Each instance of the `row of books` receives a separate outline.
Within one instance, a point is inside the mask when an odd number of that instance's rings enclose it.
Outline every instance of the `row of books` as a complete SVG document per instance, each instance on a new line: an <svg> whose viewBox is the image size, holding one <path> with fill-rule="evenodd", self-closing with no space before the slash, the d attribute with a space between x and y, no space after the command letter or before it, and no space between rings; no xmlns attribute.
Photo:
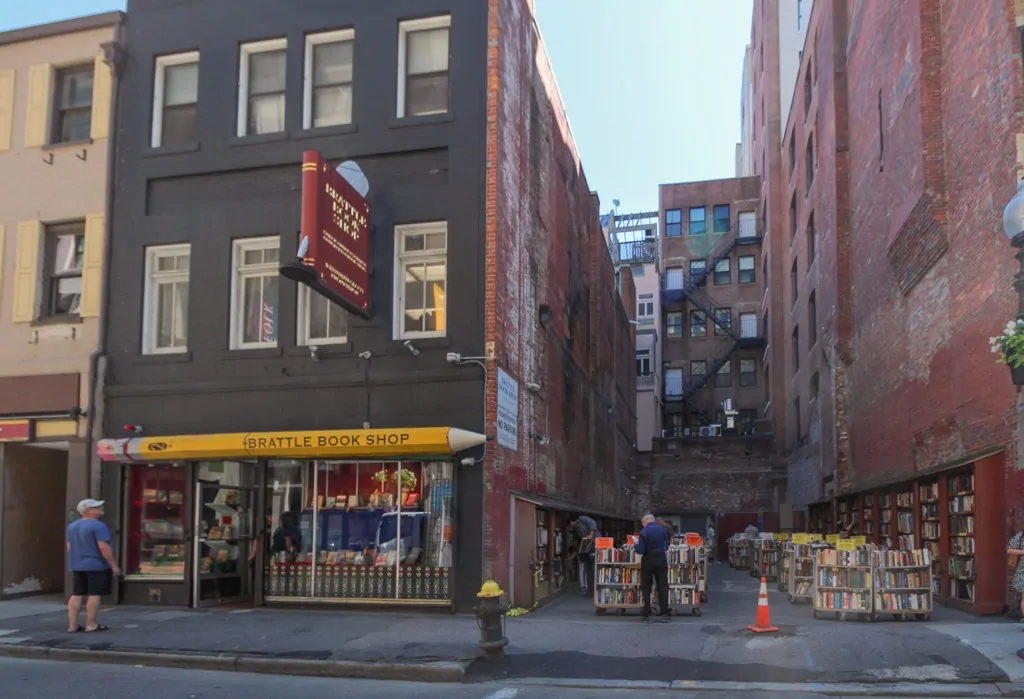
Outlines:
<svg viewBox="0 0 1024 699"><path fill-rule="evenodd" d="M880 551L875 554L879 564L887 567L908 566L928 566L931 562L931 554L926 550L896 551L890 550L885 551Z"/></svg>
<svg viewBox="0 0 1024 699"><path fill-rule="evenodd" d="M927 485L921 485L919 488L919 497L922 502L933 501L937 501L939 497L939 486L938 481Z"/></svg>
<svg viewBox="0 0 1024 699"><path fill-rule="evenodd" d="M938 539L940 536L940 526L939 522L922 522L921 531L921 535L923 539Z"/></svg>
<svg viewBox="0 0 1024 699"><path fill-rule="evenodd" d="M949 572L951 576L958 578L968 578L973 579L975 576L975 561L973 557L968 558L956 557L951 557L949 563Z"/></svg>
<svg viewBox="0 0 1024 699"><path fill-rule="evenodd" d="M639 563L642 557L635 552L632 546L627 546L622 548L602 549L598 550L596 558L598 563Z"/></svg>
<svg viewBox="0 0 1024 699"><path fill-rule="evenodd" d="M913 512L898 512L898 527L901 532L909 532L913 530Z"/></svg>
<svg viewBox="0 0 1024 699"><path fill-rule="evenodd" d="M841 611L871 611L871 597L870 592L848 592L822 591L817 594L816 606L825 609Z"/></svg>
<svg viewBox="0 0 1024 699"><path fill-rule="evenodd" d="M699 580L699 573L697 567L670 567L667 572L667 576L669 584L677 584L696 585Z"/></svg>
<svg viewBox="0 0 1024 699"><path fill-rule="evenodd" d="M699 606L699 596L700 594L698 590L681 588L670 588L668 597L670 606Z"/></svg>
<svg viewBox="0 0 1024 699"><path fill-rule="evenodd" d="M875 595L875 601L876 611L910 611L921 610L930 611L932 607L928 593L914 593L902 592L900 593L880 593Z"/></svg>
<svg viewBox="0 0 1024 699"><path fill-rule="evenodd" d="M876 588L927 588L931 583L931 576L926 568L918 571L880 571L876 572Z"/></svg>
<svg viewBox="0 0 1024 699"><path fill-rule="evenodd" d="M670 565L686 564L691 565L695 565L701 561L702 548L682 545L680 546L670 546L667 552L667 560Z"/></svg>
<svg viewBox="0 0 1024 699"><path fill-rule="evenodd" d="M854 569L846 570L839 568L821 568L817 574L817 583L819 587L865 588L870 588L870 575L866 569Z"/></svg>
<svg viewBox="0 0 1024 699"><path fill-rule="evenodd" d="M967 600L973 602L975 599L975 584L972 582L963 581L955 579L951 581L951 592L952 596L958 599Z"/></svg>
<svg viewBox="0 0 1024 699"><path fill-rule="evenodd" d="M812 585L810 581L804 580L795 580L793 587L794 591L792 596L807 597L812 594Z"/></svg>
<svg viewBox="0 0 1024 699"><path fill-rule="evenodd" d="M639 587L633 588L599 588L597 590L597 603L603 605L614 605L621 606L642 604L642 599L641 592Z"/></svg>
<svg viewBox="0 0 1024 699"><path fill-rule="evenodd" d="M948 487L950 495L974 490L974 473L967 474L948 478Z"/></svg>
<svg viewBox="0 0 1024 699"><path fill-rule="evenodd" d="M599 567L597 571L597 584L634 584L639 585L641 581L640 570L636 568L618 567Z"/></svg>
<svg viewBox="0 0 1024 699"><path fill-rule="evenodd" d="M958 515L950 518L949 525L950 533L955 535L958 534L964 534L973 535L975 532L975 518L971 515Z"/></svg>
<svg viewBox="0 0 1024 699"><path fill-rule="evenodd" d="M949 509L950 513L966 513L973 512L974 508L974 500L975 496L972 494L970 495L962 495L951 497L949 501Z"/></svg>
<svg viewBox="0 0 1024 699"><path fill-rule="evenodd" d="M936 519L940 516L939 509L939 502L931 502L922 505L921 508L922 519Z"/></svg>
<svg viewBox="0 0 1024 699"><path fill-rule="evenodd" d="M897 494L897 506L900 508L906 508L913 507L913 494L908 492L909 493L901 493Z"/></svg>
<svg viewBox="0 0 1024 699"><path fill-rule="evenodd" d="M821 566L835 566L839 567L850 566L866 566L870 565L869 554L869 550L865 548L860 548L853 551L842 551L826 549L817 551L817 563Z"/></svg>
<svg viewBox="0 0 1024 699"><path fill-rule="evenodd" d="M973 556L975 552L975 541L973 537L955 537L951 539L951 554L954 555Z"/></svg>

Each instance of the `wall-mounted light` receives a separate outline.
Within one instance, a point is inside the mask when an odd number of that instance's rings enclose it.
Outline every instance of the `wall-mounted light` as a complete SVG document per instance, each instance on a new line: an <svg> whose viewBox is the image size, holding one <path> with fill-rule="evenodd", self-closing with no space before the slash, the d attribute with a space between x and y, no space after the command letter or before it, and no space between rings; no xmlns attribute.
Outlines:
<svg viewBox="0 0 1024 699"><path fill-rule="evenodd" d="M402 345L414 356L420 356L420 351L414 346L410 340L406 340Z"/></svg>

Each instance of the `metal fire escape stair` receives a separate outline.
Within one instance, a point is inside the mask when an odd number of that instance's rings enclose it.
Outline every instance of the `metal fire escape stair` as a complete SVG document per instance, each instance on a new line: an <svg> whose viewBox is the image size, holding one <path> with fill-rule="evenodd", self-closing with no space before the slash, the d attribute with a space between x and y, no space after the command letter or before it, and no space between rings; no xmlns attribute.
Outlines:
<svg viewBox="0 0 1024 699"><path fill-rule="evenodd" d="M704 284L713 271L718 262L730 254L737 244L737 239L734 235L730 235L723 245L711 256L702 272L696 275L691 277L685 288L686 293L692 292L695 288Z"/></svg>
<svg viewBox="0 0 1024 699"><path fill-rule="evenodd" d="M711 355L705 359L706 370L703 376L693 377L691 374L691 381L684 391L681 397L683 402L687 404L698 416L704 425L714 424L715 406L709 408L704 401L700 401L696 397L697 392L707 384L711 377L717 373L726 362L730 361L732 355L740 346L738 339L729 338L717 345Z"/></svg>

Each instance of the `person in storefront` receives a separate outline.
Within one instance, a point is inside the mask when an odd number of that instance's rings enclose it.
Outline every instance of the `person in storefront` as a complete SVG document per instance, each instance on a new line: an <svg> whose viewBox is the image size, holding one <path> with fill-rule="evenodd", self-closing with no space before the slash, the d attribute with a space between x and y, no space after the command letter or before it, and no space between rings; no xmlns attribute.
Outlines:
<svg viewBox="0 0 1024 699"><path fill-rule="evenodd" d="M290 511L281 514L281 523L275 531L272 538L271 554L284 553L288 562L293 562L298 553L302 552L302 535L298 523L298 519L294 512Z"/></svg>
<svg viewBox="0 0 1024 699"><path fill-rule="evenodd" d="M1007 555L1017 557L1017 562L1012 582L1012 587L1020 596L1020 619L1024 623L1024 529L1012 538L1008 545L1007 550Z"/></svg>
<svg viewBox="0 0 1024 699"><path fill-rule="evenodd" d="M642 556L641 565L641 584L643 599L642 619L646 622L651 622L651 583L657 584L660 615L658 620L667 623L670 619L669 614L667 549L669 544L668 532L656 522L654 515L646 514L641 521L643 526L634 551Z"/></svg>
<svg viewBox="0 0 1024 699"><path fill-rule="evenodd" d="M110 630L107 626L99 623L98 616L102 596L112 594L113 575L120 576L121 570L116 561L111 546L112 538L108 527L100 519L104 513L104 502L86 498L76 506L82 517L67 526L66 547L68 558L68 567L73 579L73 590L68 602L69 633L83 632L90 633ZM78 620L84 600L86 611L86 626L81 626Z"/></svg>
<svg viewBox="0 0 1024 699"><path fill-rule="evenodd" d="M750 537L755 538L759 535L759 531L756 525L752 523L747 525L745 532L746 536Z"/></svg>
<svg viewBox="0 0 1024 699"><path fill-rule="evenodd" d="M715 559L716 541L715 537L716 533L713 522L709 520L707 525L706 536L708 544L707 548L709 552L708 556L710 562L714 563L718 562Z"/></svg>
<svg viewBox="0 0 1024 699"><path fill-rule="evenodd" d="M590 584L592 573L595 539L599 535L596 521L585 515L581 515L571 522L571 527L579 539L579 544L577 552L578 568L578 575L580 587L580 596L591 595Z"/></svg>

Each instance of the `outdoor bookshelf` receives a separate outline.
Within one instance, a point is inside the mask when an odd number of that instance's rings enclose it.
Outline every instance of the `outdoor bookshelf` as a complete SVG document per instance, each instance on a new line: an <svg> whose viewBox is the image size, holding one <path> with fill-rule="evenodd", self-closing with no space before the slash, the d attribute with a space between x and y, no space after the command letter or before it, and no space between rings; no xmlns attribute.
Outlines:
<svg viewBox="0 0 1024 699"><path fill-rule="evenodd" d="M778 577L781 547L781 541L766 538L752 540L753 564L750 568L750 575L756 578L764 577L768 581L776 581Z"/></svg>
<svg viewBox="0 0 1024 699"><path fill-rule="evenodd" d="M861 508L861 534L865 536L869 542L877 542L877 530L875 512L875 507L876 497L874 493L870 493L863 496Z"/></svg>
<svg viewBox="0 0 1024 699"><path fill-rule="evenodd" d="M893 499L890 492L879 493L878 500L879 513L878 536L878 543L886 545L892 533L892 505Z"/></svg>
<svg viewBox="0 0 1024 699"><path fill-rule="evenodd" d="M690 607L693 616L701 616L701 594L705 587L703 559L703 546L671 545L667 552L669 595L669 604L673 612L677 614L680 607Z"/></svg>
<svg viewBox="0 0 1024 699"><path fill-rule="evenodd" d="M820 547L810 544L791 544L790 548L787 595L788 601L792 603L799 601L811 601L813 597L813 590L815 578L815 551Z"/></svg>
<svg viewBox="0 0 1024 699"><path fill-rule="evenodd" d="M842 551L831 549L820 550L815 554L814 565L813 607L815 618L820 618L821 613L835 613L840 620L847 620L852 614L861 617L866 616L873 619L873 598L872 564L869 548L862 547L851 551Z"/></svg>
<svg viewBox="0 0 1024 699"><path fill-rule="evenodd" d="M967 472L949 476L947 481L949 524L949 594L952 599L973 603L977 600L976 587L975 534L976 530L974 472Z"/></svg>
<svg viewBox="0 0 1024 699"><path fill-rule="evenodd" d="M933 560L929 548L913 551L877 551L873 553L874 563L874 610L876 614L893 614L896 619L929 619L934 607L932 569Z"/></svg>
<svg viewBox="0 0 1024 699"><path fill-rule="evenodd" d="M742 535L736 535L730 541L730 566L739 570L748 570L751 566L751 562L752 546L753 540Z"/></svg>
<svg viewBox="0 0 1024 699"><path fill-rule="evenodd" d="M893 548L900 550L907 551L915 549L914 504L914 492L912 486L896 492L896 509L897 537L893 542Z"/></svg>
<svg viewBox="0 0 1024 699"><path fill-rule="evenodd" d="M596 613L603 614L610 610L618 610L621 615L628 609L643 609L641 589L641 556L635 552L631 544L620 548L602 549L596 550L595 563L594 601Z"/></svg>
<svg viewBox="0 0 1024 699"><path fill-rule="evenodd" d="M933 593L941 596L942 570L941 566L942 556L941 550L942 532L942 514L941 491L939 479L921 482L918 486L920 548L929 551L932 563L932 577Z"/></svg>

